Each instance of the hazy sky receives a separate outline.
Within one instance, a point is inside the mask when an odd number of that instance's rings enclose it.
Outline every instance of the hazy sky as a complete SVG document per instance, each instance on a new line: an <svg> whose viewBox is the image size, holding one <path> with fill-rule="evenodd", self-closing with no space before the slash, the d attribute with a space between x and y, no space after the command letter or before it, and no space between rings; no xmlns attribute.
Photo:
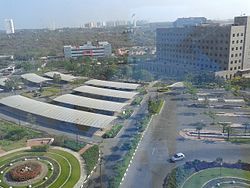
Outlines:
<svg viewBox="0 0 250 188"><path fill-rule="evenodd" d="M0 0L0 29L4 29L4 18L13 18L14 22L16 28L45 28L51 26L54 22L57 27L67 27L76 26L78 27L89 21L126 20L130 19L132 14L136 14L137 19L146 19L150 21L172 21L179 17L198 16L204 16L210 19L230 19L243 13L250 16L250 0Z"/></svg>

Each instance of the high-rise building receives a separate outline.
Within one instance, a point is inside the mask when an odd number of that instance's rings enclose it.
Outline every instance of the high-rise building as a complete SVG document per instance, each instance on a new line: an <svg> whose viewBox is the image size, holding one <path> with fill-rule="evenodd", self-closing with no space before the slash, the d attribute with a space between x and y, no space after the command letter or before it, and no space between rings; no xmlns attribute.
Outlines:
<svg viewBox="0 0 250 188"><path fill-rule="evenodd" d="M111 55L112 53L112 48L110 43L106 42L98 42L96 46L92 45L92 43L90 42L86 42L88 43L82 46L77 46L79 47L68 45L69 46L64 46L64 54L65 58L74 58L87 56L90 57L106 57Z"/></svg>
<svg viewBox="0 0 250 188"><path fill-rule="evenodd" d="M5 24L6 34L14 34L15 33L14 24L12 19L5 19L4 22L5 20Z"/></svg>
<svg viewBox="0 0 250 188"><path fill-rule="evenodd" d="M197 26L166 28L161 28L157 29L156 45L157 53L157 63L147 64L146 68L163 75L174 75L183 76L186 74L193 73L212 72L221 77L226 79L230 79L235 76L239 72L245 69L250 69L250 17L245 16L241 17L235 17L234 24L229 25L209 24Z"/></svg>
<svg viewBox="0 0 250 188"><path fill-rule="evenodd" d="M179 27L192 26L196 26L204 24L208 21L207 20L205 17L190 17L188 18L179 18L173 23L174 27Z"/></svg>

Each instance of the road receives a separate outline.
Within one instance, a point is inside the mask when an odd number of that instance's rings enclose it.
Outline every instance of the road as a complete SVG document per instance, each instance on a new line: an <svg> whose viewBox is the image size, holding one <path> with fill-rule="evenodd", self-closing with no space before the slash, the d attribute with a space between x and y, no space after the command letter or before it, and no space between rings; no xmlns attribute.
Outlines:
<svg viewBox="0 0 250 188"><path fill-rule="evenodd" d="M140 145L137 151L133 161L128 170L126 177L121 186L121 188L156 188L161 187L167 174L175 167L184 163L184 162L196 159L212 161L218 157L222 157L224 161L235 162L240 159L244 161L250 161L249 154L250 156L250 146L246 145L238 145L225 142L207 142L187 140L181 139L178 133L181 128L188 124L197 121L193 116L183 115L184 112L189 113L192 112L187 112L187 108L182 107L183 102L172 100L174 97L167 96L165 99L166 103L160 115L155 116ZM167 160L176 152L185 152L186 158L183 162L171 163ZM205 122L210 120L205 117L199 117L205 121Z"/></svg>

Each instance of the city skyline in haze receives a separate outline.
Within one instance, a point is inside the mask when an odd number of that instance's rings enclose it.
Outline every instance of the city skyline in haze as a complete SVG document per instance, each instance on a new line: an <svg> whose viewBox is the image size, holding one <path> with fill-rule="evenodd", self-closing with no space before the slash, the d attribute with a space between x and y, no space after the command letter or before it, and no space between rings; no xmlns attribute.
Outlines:
<svg viewBox="0 0 250 188"><path fill-rule="evenodd" d="M194 17L199 16L206 17L209 19L233 19L234 16L238 16L243 14L250 15L250 0L212 0L208 1L198 0L128 0L106 0L102 1L98 0L38 0L0 0L0 29L4 30L4 19L9 18L13 18L16 29L26 29L47 28L55 25L56 28L65 27L79 27L84 25L85 23L93 21L128 20L132 20L132 15L136 14L136 20L147 20L151 22L164 21L173 21L180 17Z"/></svg>

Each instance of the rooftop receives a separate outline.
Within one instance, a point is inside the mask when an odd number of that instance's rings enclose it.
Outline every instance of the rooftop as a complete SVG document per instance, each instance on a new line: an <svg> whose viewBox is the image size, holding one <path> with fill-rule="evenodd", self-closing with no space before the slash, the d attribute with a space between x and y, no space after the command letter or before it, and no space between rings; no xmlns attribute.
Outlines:
<svg viewBox="0 0 250 188"><path fill-rule="evenodd" d="M119 98L128 99L132 99L136 95L139 93L135 92L131 92L121 91L109 89L100 88L89 86L80 86L82 87L75 88L74 91L91 94L102 96L109 97Z"/></svg>
<svg viewBox="0 0 250 188"><path fill-rule="evenodd" d="M71 94L65 94L54 99L54 101L58 102L72 105L76 106L83 107L100 110L115 112L119 112L129 103L124 103L114 102L102 100L79 96Z"/></svg>
<svg viewBox="0 0 250 188"><path fill-rule="evenodd" d="M43 117L52 119L68 123L71 123L86 126L98 128L105 128L109 126L109 125L116 117L109 116L82 111L63 107L51 104L38 101L18 95L13 95L15 96L12 96L0 99L0 104L28 113L36 115Z"/></svg>
<svg viewBox="0 0 250 188"><path fill-rule="evenodd" d="M139 84L135 84L120 82L107 81L101 80L94 79L90 80L84 83L88 85L99 86L108 88L125 89L134 90L138 88L140 86Z"/></svg>
<svg viewBox="0 0 250 188"><path fill-rule="evenodd" d="M45 78L36 74L32 73L29 73L21 75L22 78L29 81L30 82L38 84L41 83L49 81L51 81L51 79Z"/></svg>
<svg viewBox="0 0 250 188"><path fill-rule="evenodd" d="M53 71L51 72L49 72L45 73L45 75L53 79L54 75L56 74L61 76L61 79L62 81L71 82L75 80L77 78L69 74L64 74L59 72Z"/></svg>

